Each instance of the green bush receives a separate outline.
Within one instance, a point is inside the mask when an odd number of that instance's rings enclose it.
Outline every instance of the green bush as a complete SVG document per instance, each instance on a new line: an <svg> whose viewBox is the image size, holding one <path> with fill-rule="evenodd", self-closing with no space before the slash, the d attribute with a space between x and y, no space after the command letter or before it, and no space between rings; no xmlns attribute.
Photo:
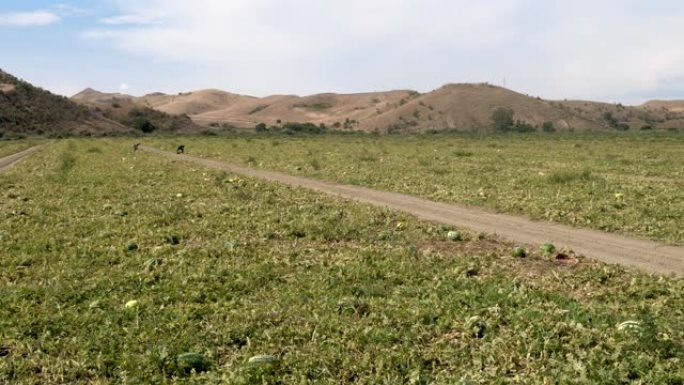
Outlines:
<svg viewBox="0 0 684 385"><path fill-rule="evenodd" d="M133 128L140 131L144 133L152 133L156 128L150 121L142 117L137 117L133 122Z"/></svg>
<svg viewBox="0 0 684 385"><path fill-rule="evenodd" d="M542 125L541 127L543 132L555 132L556 130L554 125L553 122L549 121L545 121Z"/></svg>
<svg viewBox="0 0 684 385"><path fill-rule="evenodd" d="M255 127L255 131L258 133L262 132L266 132L268 129L266 124L262 122L263 123L258 123Z"/></svg>
<svg viewBox="0 0 684 385"><path fill-rule="evenodd" d="M532 125L524 121L517 120L514 124L511 131L523 133L528 132L535 132L536 130Z"/></svg>
<svg viewBox="0 0 684 385"><path fill-rule="evenodd" d="M494 130L502 132L507 132L511 131L515 123L513 118L514 114L513 110L509 108L497 108L492 114L492 119L494 126Z"/></svg>

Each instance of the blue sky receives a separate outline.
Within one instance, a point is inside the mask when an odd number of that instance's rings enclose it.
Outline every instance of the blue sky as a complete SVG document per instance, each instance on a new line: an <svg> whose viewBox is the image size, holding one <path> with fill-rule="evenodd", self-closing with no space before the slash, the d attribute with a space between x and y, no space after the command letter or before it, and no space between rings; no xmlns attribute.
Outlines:
<svg viewBox="0 0 684 385"><path fill-rule="evenodd" d="M355 92L397 89L428 91L450 82L477 82L504 83L517 91L546 98L591 99L635 104L653 98L684 99L684 1L580 0L345 0L81 0L67 1L25 0L0 2L0 68L57 93L70 95L88 86L108 92L120 91L138 95L155 91L173 93L204 88L219 88L234 92L260 96L279 93Z"/></svg>

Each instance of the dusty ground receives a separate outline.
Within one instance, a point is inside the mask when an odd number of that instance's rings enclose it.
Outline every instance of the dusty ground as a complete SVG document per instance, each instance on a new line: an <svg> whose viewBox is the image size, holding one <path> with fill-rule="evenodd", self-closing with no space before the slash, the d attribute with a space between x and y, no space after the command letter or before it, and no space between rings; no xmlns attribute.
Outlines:
<svg viewBox="0 0 684 385"><path fill-rule="evenodd" d="M493 213L480 209L453 204L438 203L403 194L378 191L361 187L335 184L274 172L256 170L210 159L206 159L185 155L178 155L148 147L140 146L146 151L197 163L205 166L300 187L308 188L380 206L384 206L409 213L420 218L470 229L474 231L495 234L503 238L523 244L538 245L549 241L560 248L567 249L579 255L606 262L639 268L653 273L684 275L684 247L671 246L656 242L572 227L549 222L534 221L527 218Z"/></svg>

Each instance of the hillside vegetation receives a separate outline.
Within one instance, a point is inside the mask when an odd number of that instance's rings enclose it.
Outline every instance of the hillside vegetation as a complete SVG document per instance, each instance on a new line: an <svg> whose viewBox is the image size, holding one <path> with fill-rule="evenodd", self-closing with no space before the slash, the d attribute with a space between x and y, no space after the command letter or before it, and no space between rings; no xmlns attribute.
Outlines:
<svg viewBox="0 0 684 385"><path fill-rule="evenodd" d="M112 121L101 114L88 108L77 104L62 96L58 96L30 84L0 70L0 136L20 135L65 134L122 132L129 131L127 127Z"/></svg>

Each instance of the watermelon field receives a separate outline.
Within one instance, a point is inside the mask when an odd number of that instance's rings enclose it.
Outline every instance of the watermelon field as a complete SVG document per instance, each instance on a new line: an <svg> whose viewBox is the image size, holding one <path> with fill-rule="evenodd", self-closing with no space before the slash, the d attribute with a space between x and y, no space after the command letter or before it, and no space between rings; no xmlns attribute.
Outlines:
<svg viewBox="0 0 684 385"><path fill-rule="evenodd" d="M11 155L26 149L34 145L46 142L44 140L36 139L23 139L25 140L20 140L4 141L0 140L0 158Z"/></svg>
<svg viewBox="0 0 684 385"><path fill-rule="evenodd" d="M210 157L253 167L307 176L330 181L410 194L441 202L453 202L485 207L491 210L610 232L684 245L684 132L659 132L507 135L431 135L288 137L213 137L171 138L145 141L171 151L180 139L191 154Z"/></svg>
<svg viewBox="0 0 684 385"><path fill-rule="evenodd" d="M672 276L658 276L583 259L556 260L547 248L522 245L323 194L226 173L131 149L137 139L71 139L55 141L0 175L0 384L684 384L684 279ZM460 202L592 228L682 244L684 137L679 134L643 134L622 136L410 137L334 136L325 138L267 137L163 137L143 139L149 145L172 150L181 142L190 153L262 168L409 193L437 200Z"/></svg>

